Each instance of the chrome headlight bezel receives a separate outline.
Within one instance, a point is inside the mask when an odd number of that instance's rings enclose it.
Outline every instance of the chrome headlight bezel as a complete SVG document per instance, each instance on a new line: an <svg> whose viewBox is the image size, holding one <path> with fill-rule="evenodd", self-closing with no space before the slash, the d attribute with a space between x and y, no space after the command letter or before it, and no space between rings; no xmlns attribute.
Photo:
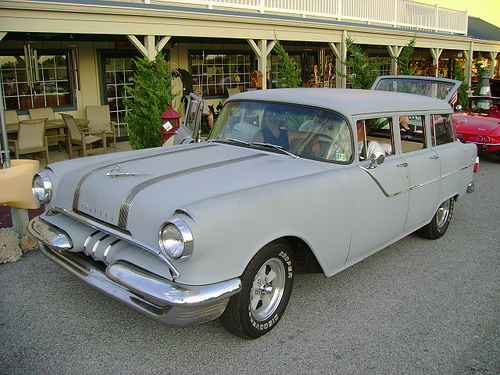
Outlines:
<svg viewBox="0 0 500 375"><path fill-rule="evenodd" d="M158 239L161 252L164 256L177 261L185 261L191 257L194 247L194 239L190 228L186 222L180 218L176 217L162 224L159 230L159 239Z"/></svg>
<svg viewBox="0 0 500 375"><path fill-rule="evenodd" d="M35 174L32 181L32 193L34 198L37 202L42 204L46 204L50 202L52 198L53 188L53 184L48 174L44 172L40 172L42 173Z"/></svg>

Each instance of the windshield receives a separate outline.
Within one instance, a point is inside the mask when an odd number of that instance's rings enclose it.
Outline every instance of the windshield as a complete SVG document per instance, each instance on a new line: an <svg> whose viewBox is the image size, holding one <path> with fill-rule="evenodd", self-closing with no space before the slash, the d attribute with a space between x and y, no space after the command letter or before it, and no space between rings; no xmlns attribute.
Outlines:
<svg viewBox="0 0 500 375"><path fill-rule="evenodd" d="M496 110L500 109L500 99L496 98L482 97L475 97L469 99L469 109L471 110L480 109L496 111Z"/></svg>
<svg viewBox="0 0 500 375"><path fill-rule="evenodd" d="M285 104L245 101L232 101L225 104L210 135L210 139L225 142L261 148L286 154L291 156L317 159L345 163L352 160L353 152L353 139L351 130L346 121L340 114L323 109Z"/></svg>

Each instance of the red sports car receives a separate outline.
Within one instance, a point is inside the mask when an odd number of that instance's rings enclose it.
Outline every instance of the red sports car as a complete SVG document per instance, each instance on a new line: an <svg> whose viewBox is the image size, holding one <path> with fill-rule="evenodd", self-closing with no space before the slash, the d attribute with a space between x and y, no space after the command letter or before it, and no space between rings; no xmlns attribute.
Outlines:
<svg viewBox="0 0 500 375"><path fill-rule="evenodd" d="M500 97L476 96L469 98L465 111L454 113L453 120L457 136L463 143L474 143L478 146L478 151L485 152L496 152L500 158Z"/></svg>

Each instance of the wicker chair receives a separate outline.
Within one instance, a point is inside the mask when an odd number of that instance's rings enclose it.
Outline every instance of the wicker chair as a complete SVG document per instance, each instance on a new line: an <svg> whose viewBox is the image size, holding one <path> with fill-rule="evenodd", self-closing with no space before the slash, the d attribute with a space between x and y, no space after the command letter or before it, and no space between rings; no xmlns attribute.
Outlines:
<svg viewBox="0 0 500 375"><path fill-rule="evenodd" d="M19 122L19 128L16 140L9 140L9 149L15 154L15 158L18 159L20 155L37 153L41 152L45 154L46 163L49 164L49 156L47 143L45 133L46 119L37 119L33 120L26 120Z"/></svg>
<svg viewBox="0 0 500 375"><path fill-rule="evenodd" d="M51 123L57 121L55 118L55 115L51 107L46 107L42 108L32 108L28 109L29 114L31 119L40 119L44 118L47 119L47 126ZM59 129L47 129L46 132L47 142L48 146L58 145L60 152L61 150L61 143L65 143L67 138L66 134L60 132Z"/></svg>
<svg viewBox="0 0 500 375"><path fill-rule="evenodd" d="M5 123L8 124L18 124L19 122L19 120L18 115L16 110L8 110L4 112L5 116Z"/></svg>
<svg viewBox="0 0 500 375"><path fill-rule="evenodd" d="M110 120L110 112L109 105L99 105L95 106L86 106L86 117L89 122L88 127L92 133L104 133L105 138L112 138L113 146L114 150L116 150L116 128L115 130L116 123Z"/></svg>
<svg viewBox="0 0 500 375"><path fill-rule="evenodd" d="M69 157L73 158L74 151L82 151L83 157L96 153L106 153L106 144L104 134L103 132L95 134L91 133L91 132L80 129L72 115L62 114L63 119L67 127L68 133L67 140ZM102 147L94 147L100 142L102 142Z"/></svg>

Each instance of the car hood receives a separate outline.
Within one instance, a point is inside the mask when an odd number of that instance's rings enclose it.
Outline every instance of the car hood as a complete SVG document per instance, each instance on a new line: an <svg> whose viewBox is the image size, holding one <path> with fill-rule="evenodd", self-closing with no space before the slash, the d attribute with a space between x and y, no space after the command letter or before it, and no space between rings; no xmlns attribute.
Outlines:
<svg viewBox="0 0 500 375"><path fill-rule="evenodd" d="M135 226L148 225L155 225L168 219L177 210L196 202L265 184L269 184L323 171L321 163L303 159L295 159L290 156L243 147L213 143L200 144L156 149L148 154L141 153L137 155L133 153L126 159L120 158L119 163L111 163L82 172L73 197L73 209L99 220L129 231Z"/></svg>
<svg viewBox="0 0 500 375"><path fill-rule="evenodd" d="M456 131L460 133L471 133L476 134L478 133L492 135L490 134L496 131L500 128L500 118L493 116L485 114L468 112L461 112L453 115L453 119L456 126Z"/></svg>

